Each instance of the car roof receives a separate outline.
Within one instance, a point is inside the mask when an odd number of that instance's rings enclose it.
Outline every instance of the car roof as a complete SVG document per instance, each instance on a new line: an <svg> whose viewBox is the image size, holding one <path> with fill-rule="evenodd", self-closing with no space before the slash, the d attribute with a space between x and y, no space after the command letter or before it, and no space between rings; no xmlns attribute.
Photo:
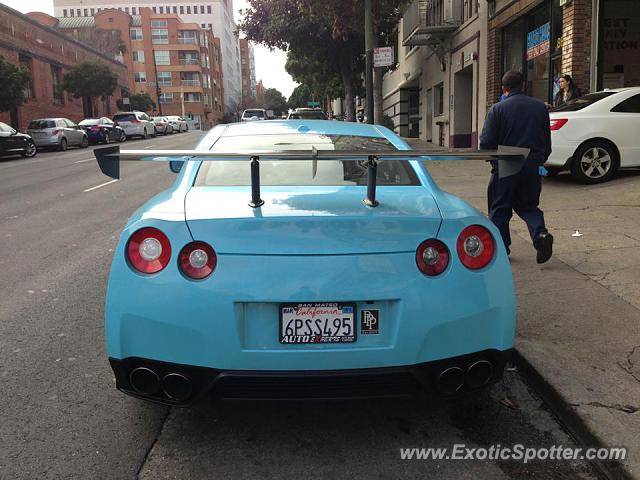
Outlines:
<svg viewBox="0 0 640 480"><path fill-rule="evenodd" d="M265 135L274 134L301 133L311 133L331 135L347 135L377 137L387 137L387 135L374 125L351 122L341 122L330 120L315 120L301 119L299 120L273 120L266 122L258 122L238 123L228 124L221 136Z"/></svg>
<svg viewBox="0 0 640 480"><path fill-rule="evenodd" d="M607 91L619 93L620 92L632 91L636 90L640 91L640 86L635 86L637 87L624 87L616 88L604 89L600 91ZM597 93L599 92L595 92L593 93Z"/></svg>

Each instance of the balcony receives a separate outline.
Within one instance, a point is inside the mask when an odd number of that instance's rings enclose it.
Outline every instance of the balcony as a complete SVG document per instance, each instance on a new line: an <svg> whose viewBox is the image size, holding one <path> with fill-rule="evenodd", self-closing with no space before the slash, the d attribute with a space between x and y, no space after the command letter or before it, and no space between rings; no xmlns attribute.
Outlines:
<svg viewBox="0 0 640 480"><path fill-rule="evenodd" d="M179 58L179 64L182 65L199 65L200 61L196 58Z"/></svg>
<svg viewBox="0 0 640 480"><path fill-rule="evenodd" d="M435 47L441 47L442 43L462 24L462 8L464 0L414 0L403 15L403 46L410 46L429 45Z"/></svg>
<svg viewBox="0 0 640 480"><path fill-rule="evenodd" d="M181 84L182 86L195 87L200 87L200 80L196 79L181 79Z"/></svg>

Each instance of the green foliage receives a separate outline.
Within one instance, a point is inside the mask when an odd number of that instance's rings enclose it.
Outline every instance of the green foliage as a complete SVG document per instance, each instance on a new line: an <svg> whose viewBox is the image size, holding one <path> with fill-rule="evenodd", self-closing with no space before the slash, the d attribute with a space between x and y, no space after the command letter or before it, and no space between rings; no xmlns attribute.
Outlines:
<svg viewBox="0 0 640 480"><path fill-rule="evenodd" d="M274 88L269 88L265 90L264 98L265 104L264 108L268 110L273 110L274 115L279 116L288 111L288 106L287 102L285 98L280 91Z"/></svg>
<svg viewBox="0 0 640 480"><path fill-rule="evenodd" d="M155 110L156 104L148 93L137 93L130 96L130 102L131 110L137 110L145 112L149 112Z"/></svg>
<svg viewBox="0 0 640 480"><path fill-rule="evenodd" d="M382 126L383 126L393 131L395 127L394 123L392 119L389 115L385 114L384 114L382 118L382 123L381 121Z"/></svg>
<svg viewBox="0 0 640 480"><path fill-rule="evenodd" d="M0 112L9 111L22 105L25 99L25 90L29 87L31 79L29 71L6 61L3 56L0 56L0 79L2 79L2 88L0 88Z"/></svg>
<svg viewBox="0 0 640 480"><path fill-rule="evenodd" d="M288 104L289 108L294 109L300 107L307 107L307 102L311 101L312 96L310 88L305 84L301 84L294 89L291 95L288 100Z"/></svg>
<svg viewBox="0 0 640 480"><path fill-rule="evenodd" d="M106 65L100 62L89 61L85 61L74 66L63 78L63 88L78 98L83 97L103 97L110 96L117 87L117 77L113 71Z"/></svg>

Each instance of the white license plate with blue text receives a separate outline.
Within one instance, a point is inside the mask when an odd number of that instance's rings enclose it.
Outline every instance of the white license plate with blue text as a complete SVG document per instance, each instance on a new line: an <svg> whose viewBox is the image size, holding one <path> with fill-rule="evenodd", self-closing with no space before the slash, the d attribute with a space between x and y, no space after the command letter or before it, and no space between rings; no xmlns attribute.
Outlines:
<svg viewBox="0 0 640 480"><path fill-rule="evenodd" d="M356 341L355 321L356 317L356 303L328 302L326 303L298 303L280 304L280 343L287 344L347 343Z"/></svg>

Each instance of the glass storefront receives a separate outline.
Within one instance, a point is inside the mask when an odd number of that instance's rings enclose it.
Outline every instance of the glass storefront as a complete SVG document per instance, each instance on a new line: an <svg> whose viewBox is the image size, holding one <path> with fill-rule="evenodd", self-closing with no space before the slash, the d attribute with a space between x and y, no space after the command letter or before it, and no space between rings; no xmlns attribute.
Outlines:
<svg viewBox="0 0 640 480"><path fill-rule="evenodd" d="M560 0L554 0L545 3L528 14L518 19L503 29L503 73L510 70L519 70L525 75L526 83L526 93L543 101L552 103L554 92L557 87L557 81L561 72L561 58L562 11L559 4Z"/></svg>
<svg viewBox="0 0 640 480"><path fill-rule="evenodd" d="M599 25L599 56L598 89L636 86L640 86L640 0L600 0Z"/></svg>

